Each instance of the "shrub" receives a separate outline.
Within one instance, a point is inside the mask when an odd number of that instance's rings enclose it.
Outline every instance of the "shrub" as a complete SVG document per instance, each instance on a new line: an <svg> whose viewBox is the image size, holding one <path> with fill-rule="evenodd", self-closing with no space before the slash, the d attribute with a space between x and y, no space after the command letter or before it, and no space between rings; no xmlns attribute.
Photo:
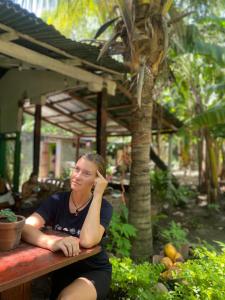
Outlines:
<svg viewBox="0 0 225 300"><path fill-rule="evenodd" d="M158 201L163 202L168 202L172 204L173 205L186 204L190 198L194 197L194 192L192 191L188 188L184 186L176 186L168 172L159 170L160 171L155 171L150 173L151 188L151 192L153 197L157 203Z"/></svg>
<svg viewBox="0 0 225 300"><path fill-rule="evenodd" d="M128 223L128 210L126 206L121 204L120 213L114 212L113 213L112 219L110 224L108 233L109 237L109 240L107 244L106 249L110 252L111 252L117 256L128 256L130 255L131 245L130 238L135 237L136 233L136 230L134 226Z"/></svg>
<svg viewBox="0 0 225 300"><path fill-rule="evenodd" d="M178 276L184 279L176 283L174 291L170 291L168 299L174 300L179 299L190 300L194 299L209 300L225 300L225 244L220 243L221 248L222 246L222 251L218 252L214 250L215 251L210 251L205 247L197 248L194 252L196 260L189 260L185 263L181 265L181 272Z"/></svg>
<svg viewBox="0 0 225 300"><path fill-rule="evenodd" d="M174 244L177 248L179 248L184 244L188 243L187 234L187 233L180 225L173 221L170 223L170 227L161 231L161 235L165 240L166 242L170 242Z"/></svg>
<svg viewBox="0 0 225 300"><path fill-rule="evenodd" d="M124 299L135 300L150 300L148 299L155 300L166 299L162 293L156 292L155 287L158 281L159 276L164 267L159 264L151 264L147 262L140 264L136 264L129 258L119 259L115 257L111 257L110 261L112 264L113 270L112 277L111 292L110 299L120 300Z"/></svg>

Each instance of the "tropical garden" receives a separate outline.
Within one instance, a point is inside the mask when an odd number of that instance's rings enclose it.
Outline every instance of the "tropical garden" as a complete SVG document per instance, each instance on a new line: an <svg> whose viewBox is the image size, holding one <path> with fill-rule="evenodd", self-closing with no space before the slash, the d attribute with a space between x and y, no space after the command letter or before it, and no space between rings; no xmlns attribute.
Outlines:
<svg viewBox="0 0 225 300"><path fill-rule="evenodd" d="M130 71L124 84L134 96L130 120L131 136L131 160L130 185L127 205L121 204L120 211L114 213L109 232L109 240L106 246L110 254L113 267L113 278L110 299L225 299L225 239L212 243L192 236L200 222L199 215L195 216L194 212L204 211L203 216L206 220L201 229L210 221L213 227L217 219L223 216L225 210L223 187L225 172L225 100L224 96L225 84L225 47L224 43L225 23L225 1L194 0L190 1L155 0L81 1L58 1L15 1L32 10L36 10L45 21L53 25L65 35L85 43L95 44L99 47L99 59L105 55L111 55L128 66ZM155 137L151 135L152 112L153 100L163 105L181 121L183 125L177 133L172 136L161 136L159 130ZM163 171L149 164L150 145L157 150L159 157L162 146L166 142L171 154L169 158L167 171ZM179 180L172 174L174 161L182 169L197 170L198 175L195 186L184 184L186 180ZM202 194L206 200L205 208L198 206ZM219 229L224 236L224 225ZM153 214L153 207L157 207L157 213Z"/></svg>

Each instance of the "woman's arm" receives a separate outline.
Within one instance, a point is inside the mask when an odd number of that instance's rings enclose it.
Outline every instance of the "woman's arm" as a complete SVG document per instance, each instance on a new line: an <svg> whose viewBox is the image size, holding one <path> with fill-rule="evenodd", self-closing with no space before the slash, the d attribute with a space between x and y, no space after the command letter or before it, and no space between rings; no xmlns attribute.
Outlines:
<svg viewBox="0 0 225 300"><path fill-rule="evenodd" d="M69 236L64 238L52 235L47 235L40 231L40 228L44 226L45 222L43 218L37 213L33 213L27 220L22 232L22 239L27 242L36 246L43 248L49 249L49 250L54 252L60 250L62 250L65 256L73 256L78 255L80 251L79 246L79 239L75 237Z"/></svg>
<svg viewBox="0 0 225 300"><path fill-rule="evenodd" d="M85 248L89 248L99 243L101 240L105 230L103 226L100 223L100 214L102 201L102 197L105 189L108 183L106 179L97 171L97 176L96 183L93 195L93 199L81 230L80 237L80 245Z"/></svg>

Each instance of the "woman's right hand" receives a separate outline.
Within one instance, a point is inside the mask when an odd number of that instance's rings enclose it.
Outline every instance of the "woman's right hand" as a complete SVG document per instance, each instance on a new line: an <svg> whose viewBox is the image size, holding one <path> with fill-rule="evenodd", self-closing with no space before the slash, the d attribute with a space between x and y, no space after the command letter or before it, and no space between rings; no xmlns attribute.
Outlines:
<svg viewBox="0 0 225 300"><path fill-rule="evenodd" d="M71 236L55 240L53 244L52 245L51 250L54 252L60 250L62 250L65 256L69 257L78 255L80 252L79 242L79 238Z"/></svg>

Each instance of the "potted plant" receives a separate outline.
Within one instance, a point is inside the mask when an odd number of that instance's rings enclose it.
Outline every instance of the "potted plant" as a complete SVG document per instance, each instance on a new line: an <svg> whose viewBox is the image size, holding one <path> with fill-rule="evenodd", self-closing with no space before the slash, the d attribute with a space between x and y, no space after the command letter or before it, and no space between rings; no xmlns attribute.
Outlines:
<svg viewBox="0 0 225 300"><path fill-rule="evenodd" d="M20 243L22 230L25 223L25 217L18 215L15 214L12 210L8 209L3 209L1 210L0 211L0 251L5 251L10 250L16 248L19 244Z"/></svg>

